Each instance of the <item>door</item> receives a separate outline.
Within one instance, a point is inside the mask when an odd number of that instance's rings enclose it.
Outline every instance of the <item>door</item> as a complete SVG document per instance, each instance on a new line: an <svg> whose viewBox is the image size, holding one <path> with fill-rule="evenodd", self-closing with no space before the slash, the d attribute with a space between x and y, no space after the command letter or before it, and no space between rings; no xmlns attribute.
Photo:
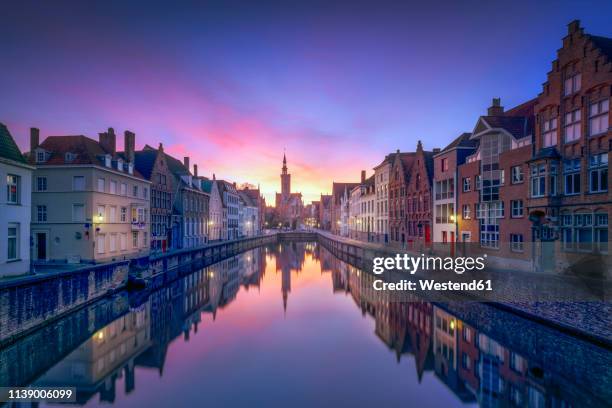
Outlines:
<svg viewBox="0 0 612 408"><path fill-rule="evenodd" d="M45 232L37 232L36 235L36 260L46 260L47 258L47 233Z"/></svg>

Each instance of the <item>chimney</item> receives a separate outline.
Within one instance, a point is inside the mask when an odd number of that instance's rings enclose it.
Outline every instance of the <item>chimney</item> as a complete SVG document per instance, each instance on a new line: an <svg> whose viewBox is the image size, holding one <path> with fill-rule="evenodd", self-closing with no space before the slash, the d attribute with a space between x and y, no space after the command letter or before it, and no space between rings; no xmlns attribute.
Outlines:
<svg viewBox="0 0 612 408"><path fill-rule="evenodd" d="M580 29L580 20L576 20L578 19L571 21L568 25L568 34L572 34L579 31Z"/></svg>
<svg viewBox="0 0 612 408"><path fill-rule="evenodd" d="M32 153L39 145L39 129L37 128L32 127L31 129L30 127L30 152Z"/></svg>
<svg viewBox="0 0 612 408"><path fill-rule="evenodd" d="M163 145L160 141L158 148L159 151L161 152L165 151L163 149Z"/></svg>
<svg viewBox="0 0 612 408"><path fill-rule="evenodd" d="M214 172L213 175L212 179L215 180L216 180L216 177Z"/></svg>
<svg viewBox="0 0 612 408"><path fill-rule="evenodd" d="M135 159L135 133L126 130L124 133L124 150L126 158L129 163L134 163Z"/></svg>
<svg viewBox="0 0 612 408"><path fill-rule="evenodd" d="M362 170L361 173L361 184L365 184L366 175L366 171L364 170Z"/></svg>
<svg viewBox="0 0 612 408"><path fill-rule="evenodd" d="M501 99L499 98L493 98L492 101L492 105L488 108L487 113L488 116L500 116L504 114L504 109L501 105Z"/></svg>
<svg viewBox="0 0 612 408"><path fill-rule="evenodd" d="M99 142L103 149L108 153L112 155L116 154L116 137L113 128L108 128L108 131L99 134Z"/></svg>
<svg viewBox="0 0 612 408"><path fill-rule="evenodd" d="M422 143L420 139L417 144L417 151L422 151L423 149Z"/></svg>
<svg viewBox="0 0 612 408"><path fill-rule="evenodd" d="M189 171L190 163L190 158L187 156L185 156L183 162L185 168Z"/></svg>
<svg viewBox="0 0 612 408"><path fill-rule="evenodd" d="M198 168L197 164L194 164L193 167L193 174L196 178L198 175Z"/></svg>

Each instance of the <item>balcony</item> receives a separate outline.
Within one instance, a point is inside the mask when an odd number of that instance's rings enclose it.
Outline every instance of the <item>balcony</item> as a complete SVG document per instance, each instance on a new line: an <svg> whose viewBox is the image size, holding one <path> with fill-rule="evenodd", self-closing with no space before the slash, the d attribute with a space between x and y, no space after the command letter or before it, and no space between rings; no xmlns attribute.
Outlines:
<svg viewBox="0 0 612 408"><path fill-rule="evenodd" d="M131 230L134 231L141 231L146 229L147 222L134 220L131 223Z"/></svg>

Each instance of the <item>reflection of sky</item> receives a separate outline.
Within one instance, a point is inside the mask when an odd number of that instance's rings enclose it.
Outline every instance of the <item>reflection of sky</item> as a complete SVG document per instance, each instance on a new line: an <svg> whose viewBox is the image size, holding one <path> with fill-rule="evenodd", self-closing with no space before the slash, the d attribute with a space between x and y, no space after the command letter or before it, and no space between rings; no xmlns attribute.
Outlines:
<svg viewBox="0 0 612 408"><path fill-rule="evenodd" d="M36 3L13 10L1 5L3 20L0 30L2 58L0 120L8 125L24 150L27 146L27 127L40 126L43 135L83 133L92 136L112 125L119 132L129 128L137 133L137 147L162 141L170 152L179 158L188 153L204 174L240 181L260 182L269 199L279 187L280 157L286 147L295 190L302 190L308 199L329 190L331 181L358 180L359 169L372 167L388 152L411 149L422 138L427 148L442 147L460 132L470 130L493 96L500 96L507 108L537 95L569 21L579 17L589 33L612 36L609 20L612 10L612 2L577 3L571 2L450 2L407 4L364 2L276 5L266 2L210 2L204 7L140 5L136 2L92 5L86 2Z"/></svg>
<svg viewBox="0 0 612 408"><path fill-rule="evenodd" d="M276 272L274 261L267 263L266 272L260 288L241 289L235 300L218 313L213 323L211 314L203 314L196 334L192 333L187 343L181 335L169 345L162 378L155 369L136 368L136 389L125 397L122 382L118 381L116 406L166 407L171 406L230 406L234 404L264 406L288 405L294 406L392 406L418 400L418 406L453 406L458 404L457 397L431 372L427 372L418 385L413 355L405 355L398 364L395 355L374 333L374 319L368 316L364 318L349 294L332 294L331 274L321 274L319 263L308 256L301 272L293 272L286 317L283 312L281 290L282 272ZM91 398L88 407L98 404L97 398Z"/></svg>

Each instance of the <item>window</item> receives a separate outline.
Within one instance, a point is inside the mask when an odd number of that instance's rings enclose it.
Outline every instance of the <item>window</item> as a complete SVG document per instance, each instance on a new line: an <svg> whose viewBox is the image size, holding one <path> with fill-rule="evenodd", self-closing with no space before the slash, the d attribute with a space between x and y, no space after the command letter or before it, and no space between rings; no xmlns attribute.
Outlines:
<svg viewBox="0 0 612 408"><path fill-rule="evenodd" d="M470 177L466 177L464 178L463 179L463 192L467 192L471 191L471 179Z"/></svg>
<svg viewBox="0 0 612 408"><path fill-rule="evenodd" d="M8 223L7 250L7 261L16 261L19 257L19 224L15 223Z"/></svg>
<svg viewBox="0 0 612 408"><path fill-rule="evenodd" d="M557 145L557 118L555 117L544 121L542 125L542 135L543 147L549 147Z"/></svg>
<svg viewBox="0 0 612 408"><path fill-rule="evenodd" d="M117 248L116 247L117 234L110 234L109 247L109 251L112 252L116 252Z"/></svg>
<svg viewBox="0 0 612 408"><path fill-rule="evenodd" d="M75 160L76 156L77 155L70 152L66 152L65 155L65 162L69 163Z"/></svg>
<svg viewBox="0 0 612 408"><path fill-rule="evenodd" d="M523 235L521 234L510 234L511 247L511 251L514 252L523 252L524 250L524 246Z"/></svg>
<svg viewBox="0 0 612 408"><path fill-rule="evenodd" d="M43 192L41 191L47 191L47 177L37 177L37 182L36 187L37 185L37 191Z"/></svg>
<svg viewBox="0 0 612 408"><path fill-rule="evenodd" d="M609 108L609 98L601 101L594 103L590 105L589 114L589 136L597 135L605 132L608 130L609 124L608 114Z"/></svg>
<svg viewBox="0 0 612 408"><path fill-rule="evenodd" d="M20 177L16 175L8 174L7 177L7 194L6 199L7 203L12 204L19 204L19 198L20 200L19 193L20 193L19 188Z"/></svg>
<svg viewBox="0 0 612 408"><path fill-rule="evenodd" d="M97 191L102 193L105 192L105 179L103 178L98 178L97 185Z"/></svg>
<svg viewBox="0 0 612 408"><path fill-rule="evenodd" d="M441 168L443 172L446 171L448 171L449 167L448 158L443 158L441 161Z"/></svg>
<svg viewBox="0 0 612 408"><path fill-rule="evenodd" d="M581 136L581 119L580 108L573 111L565 114L564 121L564 127L563 131L564 135L564 142L569 143L578 140Z"/></svg>
<svg viewBox="0 0 612 408"><path fill-rule="evenodd" d="M120 186L120 194L123 196L127 196L127 184L123 183L121 183Z"/></svg>
<svg viewBox="0 0 612 408"><path fill-rule="evenodd" d="M542 197L545 195L546 175L546 164L540 164L536 165L531 165L531 197Z"/></svg>
<svg viewBox="0 0 612 408"><path fill-rule="evenodd" d="M120 236L120 249L121 251L125 251L127 248L127 233L121 233Z"/></svg>
<svg viewBox="0 0 612 408"><path fill-rule="evenodd" d="M98 234L97 237L96 243L97 249L97 253L99 254L103 254L105 251L105 235L103 234Z"/></svg>
<svg viewBox="0 0 612 408"><path fill-rule="evenodd" d="M566 213L561 215L561 237L563 249L567 251L574 251L589 252L596 251L608 253L608 213L578 213L572 214Z"/></svg>
<svg viewBox="0 0 612 408"><path fill-rule="evenodd" d="M36 156L36 161L37 163L41 163L46 161L46 153L43 151L37 151Z"/></svg>
<svg viewBox="0 0 612 408"><path fill-rule="evenodd" d="M470 370L471 366L471 361L468 354L464 352L462 354L462 362L461 362L463 370Z"/></svg>
<svg viewBox="0 0 612 408"><path fill-rule="evenodd" d="M590 156L589 163L589 191L592 193L606 192L608 189L608 152L596 155Z"/></svg>
<svg viewBox="0 0 612 408"><path fill-rule="evenodd" d="M99 205L97 210L97 214L104 222L105 212L105 206L101 205Z"/></svg>
<svg viewBox="0 0 612 408"><path fill-rule="evenodd" d="M435 190L436 194L435 196L436 200L446 199L450 199L454 197L454 179L448 179L444 180L435 182Z"/></svg>
<svg viewBox="0 0 612 408"><path fill-rule="evenodd" d="M148 239L146 231L145 233L144 231L142 235L142 240L143 246L145 249L148 245Z"/></svg>
<svg viewBox="0 0 612 408"><path fill-rule="evenodd" d="M110 194L117 194L117 182L115 180L111 180L110 183L110 188L109 190Z"/></svg>
<svg viewBox="0 0 612 408"><path fill-rule="evenodd" d="M84 191L85 189L85 177L83 176L74 176L73 179L73 191Z"/></svg>
<svg viewBox="0 0 612 408"><path fill-rule="evenodd" d="M73 222L85 222L85 206L82 204L73 204L72 207L72 218Z"/></svg>
<svg viewBox="0 0 612 408"><path fill-rule="evenodd" d="M122 222L126 222L127 220L127 208L125 207L121 207L120 214L120 221Z"/></svg>
<svg viewBox="0 0 612 408"><path fill-rule="evenodd" d="M111 206L109 210L109 222L111 223L115 223L116 221L116 209L118 209L114 206Z"/></svg>
<svg viewBox="0 0 612 408"><path fill-rule="evenodd" d="M47 206L45 205L38 205L37 208L37 222L46 222L47 220Z"/></svg>
<svg viewBox="0 0 612 408"><path fill-rule="evenodd" d="M522 166L518 165L520 166L513 166L511 169L511 184L515 184L522 183L524 180L524 174Z"/></svg>
<svg viewBox="0 0 612 408"><path fill-rule="evenodd" d="M578 73L566 78L564 82L564 96L566 96L579 91L581 87L581 75L582 74Z"/></svg>
<svg viewBox="0 0 612 408"><path fill-rule="evenodd" d="M523 217L524 212L524 208L523 201L521 200L512 200L511 203L511 217L514 218L519 218Z"/></svg>
<svg viewBox="0 0 612 408"><path fill-rule="evenodd" d="M133 231L132 234L132 246L133 248L137 248L138 246L138 235L139 235L138 231Z"/></svg>
<svg viewBox="0 0 612 408"><path fill-rule="evenodd" d="M133 191L132 196L134 197L138 197L138 186L136 185L133 186Z"/></svg>
<svg viewBox="0 0 612 408"><path fill-rule="evenodd" d="M451 203L447 204L436 205L436 224L445 223L443 224L450 223L454 223L454 204Z"/></svg>
<svg viewBox="0 0 612 408"><path fill-rule="evenodd" d="M462 218L465 220L471 219L471 208L469 204L466 204L462 206Z"/></svg>
<svg viewBox="0 0 612 408"><path fill-rule="evenodd" d="M482 186L482 180L480 175L476 175L475 177L475 181L476 187L475 185L476 190L480 190Z"/></svg>
<svg viewBox="0 0 612 408"><path fill-rule="evenodd" d="M565 160L563 169L564 175L564 184L565 194L568 195L579 194L581 190L581 177L580 170L581 166L580 159L573 159L571 160Z"/></svg>
<svg viewBox="0 0 612 408"><path fill-rule="evenodd" d="M464 341L470 344L472 335L470 327L464 326L462 332L462 336Z"/></svg>

